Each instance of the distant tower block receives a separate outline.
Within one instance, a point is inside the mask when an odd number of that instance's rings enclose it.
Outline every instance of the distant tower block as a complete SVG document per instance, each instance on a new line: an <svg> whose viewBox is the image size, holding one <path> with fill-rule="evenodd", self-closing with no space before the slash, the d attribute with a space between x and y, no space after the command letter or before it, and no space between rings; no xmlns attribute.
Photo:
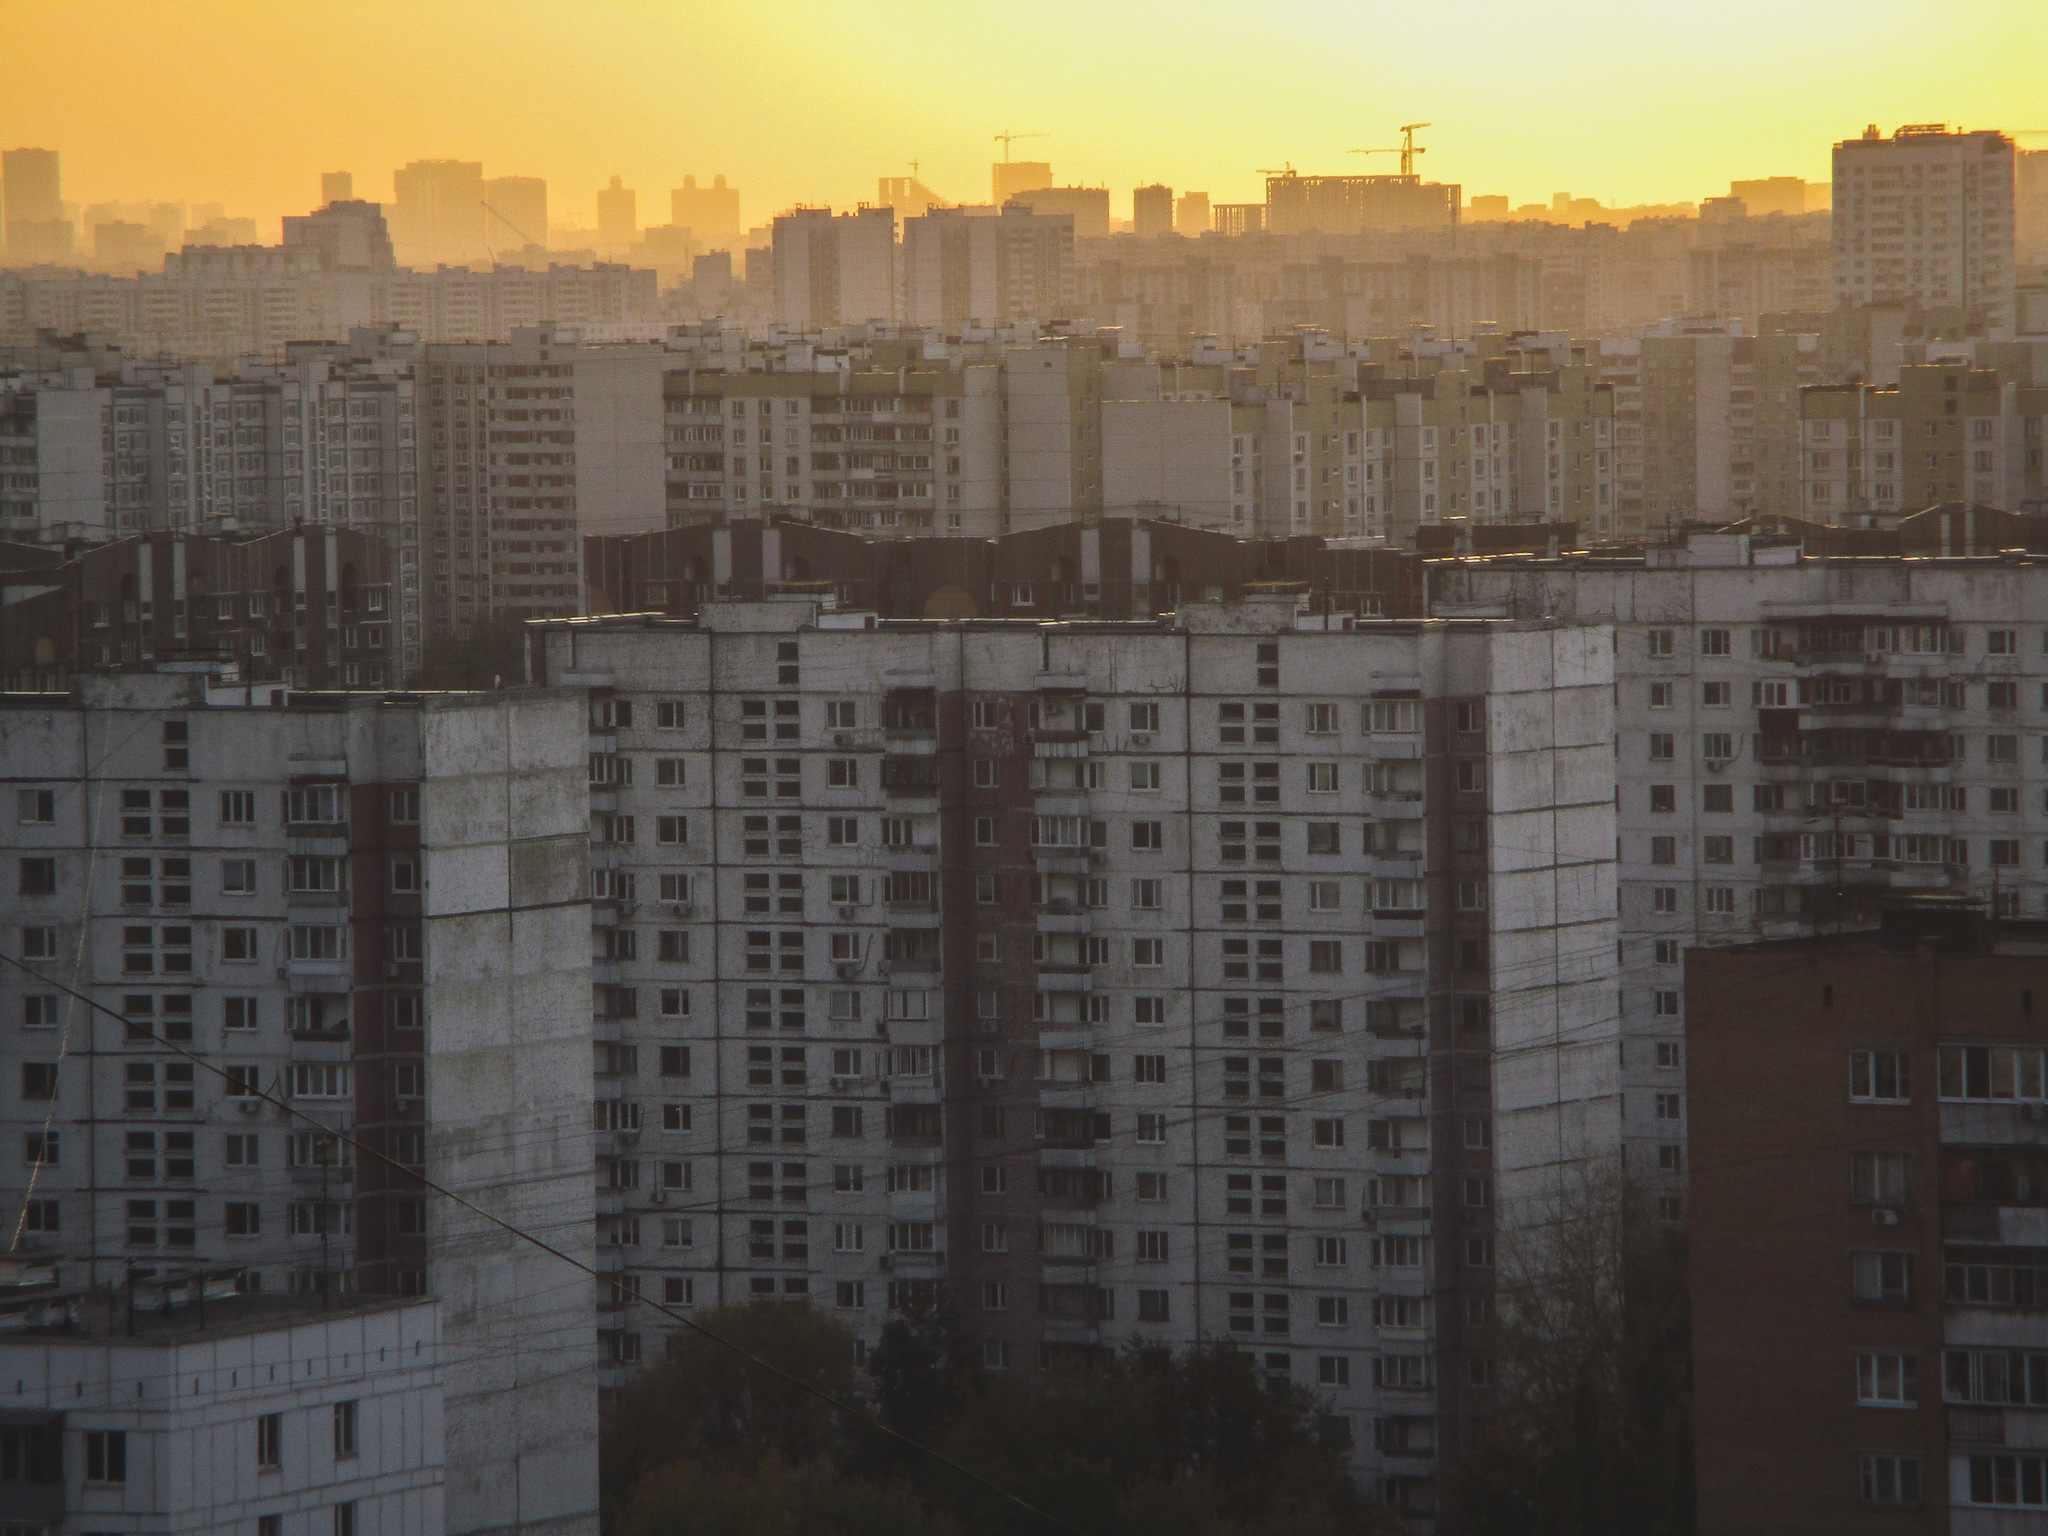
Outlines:
<svg viewBox="0 0 2048 1536"><path fill-rule="evenodd" d="M322 205L353 200L353 177L350 171L323 173L321 180L321 193Z"/></svg>
<svg viewBox="0 0 2048 1536"><path fill-rule="evenodd" d="M1191 191L1183 193L1175 202L1175 232L1191 237L1197 237L1211 229L1211 208L1209 195L1205 192Z"/></svg>
<svg viewBox="0 0 2048 1536"><path fill-rule="evenodd" d="M1133 195L1133 229L1139 238L1151 238L1171 233L1174 228L1174 201L1172 189L1164 185L1156 184L1135 189Z"/></svg>

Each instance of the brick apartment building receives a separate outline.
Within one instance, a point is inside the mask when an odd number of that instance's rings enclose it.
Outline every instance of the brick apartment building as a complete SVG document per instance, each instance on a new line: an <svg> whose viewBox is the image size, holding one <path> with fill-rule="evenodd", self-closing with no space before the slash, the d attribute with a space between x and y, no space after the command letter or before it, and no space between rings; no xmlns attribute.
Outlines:
<svg viewBox="0 0 2048 1536"><path fill-rule="evenodd" d="M1700 1536L1873 1536L1886 1532L1997 1536L2040 1529L2048 1514L2048 1094L2048 927L2037 920L1987 923L1976 903L1938 896L1886 911L1881 928L1689 952L1686 959L1691 1140L1691 1281Z"/></svg>
<svg viewBox="0 0 2048 1536"><path fill-rule="evenodd" d="M390 545L380 536L355 530L300 526L288 530L211 535L159 532L70 547L0 544L0 690L65 691L75 676L179 662L230 663L244 682L296 689L385 689L403 681Z"/></svg>

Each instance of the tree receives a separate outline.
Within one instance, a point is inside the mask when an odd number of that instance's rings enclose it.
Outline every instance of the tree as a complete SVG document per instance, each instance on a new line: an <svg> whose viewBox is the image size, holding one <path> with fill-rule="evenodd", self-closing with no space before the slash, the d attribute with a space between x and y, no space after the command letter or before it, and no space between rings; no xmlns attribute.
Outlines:
<svg viewBox="0 0 2048 1536"><path fill-rule="evenodd" d="M1560 1186L1545 1212L1502 1246L1498 1417L1461 1460L1456 1486L1465 1517L1477 1536L1684 1536L1692 1529L1689 1351L1683 1239L1663 1223L1645 1219L1647 1200L1612 1170L1582 1169Z"/></svg>
<svg viewBox="0 0 2048 1536"><path fill-rule="evenodd" d="M615 1536L832 1536L955 1536L957 1529L942 1513L929 1512L911 1489L899 1485L847 1479L822 1466L795 1470L771 1452L749 1470L709 1467L692 1460L677 1460L657 1467L640 1480L611 1528Z"/></svg>
<svg viewBox="0 0 2048 1536"><path fill-rule="evenodd" d="M668 1359L621 1392L606 1415L603 1474L607 1526L616 1536L924 1536L1047 1536L1060 1523L1093 1536L1361 1536L1400 1528L1391 1513L1366 1506L1345 1471L1343 1443L1312 1393L1262 1378L1245 1352L1220 1343L1179 1351L1144 1343L1045 1373L985 1373L958 1315L941 1298L891 1317L861 1381L847 1332L803 1307L769 1304L706 1314L706 1327L847 1403L859 1398L915 1448L862 1425L725 1349L683 1334Z"/></svg>
<svg viewBox="0 0 2048 1536"><path fill-rule="evenodd" d="M802 1468L839 1458L848 1428L846 1417L815 1393L843 1402L857 1398L853 1337L835 1322L804 1307L764 1302L709 1311L698 1318L701 1330L674 1334L666 1358L621 1389L604 1418L600 1480L606 1509L616 1512L630 1504L645 1476L667 1463L688 1462L703 1470L749 1475L770 1455L786 1467ZM752 1362L755 1358L780 1368L785 1378Z"/></svg>
<svg viewBox="0 0 2048 1536"><path fill-rule="evenodd" d="M910 1295L901 1311L890 1318L867 1362L867 1371L874 1384L876 1404L884 1423L906 1435L919 1436L933 1425L960 1412L985 1383L976 1346L966 1333L957 1309L941 1292Z"/></svg>

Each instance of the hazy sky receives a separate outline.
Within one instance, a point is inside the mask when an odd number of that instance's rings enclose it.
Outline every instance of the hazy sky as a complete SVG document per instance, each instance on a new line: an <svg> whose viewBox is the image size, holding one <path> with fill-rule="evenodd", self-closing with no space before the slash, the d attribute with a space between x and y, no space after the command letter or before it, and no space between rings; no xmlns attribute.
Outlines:
<svg viewBox="0 0 2048 1536"><path fill-rule="evenodd" d="M1296 0L830 0L666 0L0 0L0 143L61 149L67 199L219 201L268 221L315 204L320 171L353 170L359 196L389 199L392 168L416 157L481 159L487 174L545 175L555 221L594 222L594 192L614 172L640 191L642 223L664 222L670 186L723 171L742 191L750 224L796 201L852 204L919 159L924 181L951 199L985 201L998 131L1046 133L1016 144L1016 158L1050 159L1058 181L1110 185L1117 217L1128 216L1130 187L1155 180L1231 202L1261 197L1260 166L1329 173L1394 170L1393 156L1347 156L1347 148L1396 144L1399 123L1427 119L1425 175L1527 203L1563 190L1612 202L1696 200L1725 190L1729 178L1784 174L1826 180L1829 144L1875 120L2048 130L2048 0Z"/></svg>

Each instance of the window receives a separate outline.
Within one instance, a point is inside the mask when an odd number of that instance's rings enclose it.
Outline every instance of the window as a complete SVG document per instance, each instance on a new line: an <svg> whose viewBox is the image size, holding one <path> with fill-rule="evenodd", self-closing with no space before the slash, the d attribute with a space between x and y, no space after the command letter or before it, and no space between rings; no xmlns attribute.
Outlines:
<svg viewBox="0 0 2048 1536"><path fill-rule="evenodd" d="M1850 1201L1855 1206L1895 1206L1905 1204L1909 1198L1909 1154L1903 1151L1862 1151L1850 1153Z"/></svg>
<svg viewBox="0 0 2048 1536"><path fill-rule="evenodd" d="M1875 1352L1856 1355L1857 1401L1860 1406L1915 1407L1918 1400L1918 1356L1908 1353Z"/></svg>
<svg viewBox="0 0 2048 1536"><path fill-rule="evenodd" d="M1134 850L1157 851L1163 848L1163 823L1156 821L1134 821L1131 826L1131 845Z"/></svg>
<svg viewBox="0 0 2048 1536"><path fill-rule="evenodd" d="M17 792L18 821L24 824L46 824L54 822L54 790L22 789Z"/></svg>
<svg viewBox="0 0 2048 1536"><path fill-rule="evenodd" d="M1921 1461L1915 1456L1873 1453L1859 1456L1859 1480L1860 1496L1865 1502L1877 1504L1918 1504L1921 1497ZM1977 1485L1976 1470L1978 1463L2011 1458L1973 1457L1971 1461L1972 1481L1972 1502L1993 1502L1988 1499L1980 1501L1975 1498Z"/></svg>
<svg viewBox="0 0 2048 1536"><path fill-rule="evenodd" d="M54 895L57 890L57 867L55 858L32 857L18 859L18 894L26 896Z"/></svg>
<svg viewBox="0 0 2048 1536"><path fill-rule="evenodd" d="M282 1446L282 1414L267 1414L257 1418L256 1457L259 1469L275 1470L281 1468Z"/></svg>
<svg viewBox="0 0 2048 1536"><path fill-rule="evenodd" d="M1131 703L1128 709L1129 729L1134 733L1156 733L1160 727L1160 706L1156 703Z"/></svg>
<svg viewBox="0 0 2048 1536"><path fill-rule="evenodd" d="M2048 1092L2048 1053L2036 1047L1957 1047L1942 1047L1939 1057L1939 1096L1945 1100L1979 1100L2042 1101Z"/></svg>
<svg viewBox="0 0 2048 1536"><path fill-rule="evenodd" d="M86 1435L86 1481L92 1483L122 1484L126 1482L127 1460L126 1431L88 1431Z"/></svg>
<svg viewBox="0 0 2048 1536"><path fill-rule="evenodd" d="M1723 628L1707 628L1700 631L1700 654L1704 656L1726 656L1730 654L1730 630Z"/></svg>
<svg viewBox="0 0 2048 1536"><path fill-rule="evenodd" d="M1912 1275L1913 1257L1910 1253L1870 1251L1852 1254L1852 1298L1860 1304L1903 1305L1912 1303Z"/></svg>
<svg viewBox="0 0 2048 1536"><path fill-rule="evenodd" d="M1850 1055L1851 1102L1880 1103L1910 1103L1909 1055L1902 1051L1852 1051Z"/></svg>
<svg viewBox="0 0 2048 1536"><path fill-rule="evenodd" d="M1156 761L1134 761L1128 764L1129 786L1132 792L1157 792L1161 786L1161 765Z"/></svg>
<svg viewBox="0 0 2048 1536"><path fill-rule="evenodd" d="M219 795L219 822L223 825L247 826L256 823L255 794L249 791L222 791Z"/></svg>
<svg viewBox="0 0 2048 1536"><path fill-rule="evenodd" d="M334 1404L332 1411L333 1445L335 1458L353 1457L358 1454L358 1404L356 1400L345 1400Z"/></svg>
<svg viewBox="0 0 2048 1536"><path fill-rule="evenodd" d="M1338 789L1338 765L1330 762L1318 762L1308 764L1307 790L1312 793L1335 793Z"/></svg>
<svg viewBox="0 0 2048 1536"><path fill-rule="evenodd" d="M1133 940L1133 965L1142 968L1157 968L1165 965L1164 950L1164 940L1159 938L1141 938Z"/></svg>
<svg viewBox="0 0 2048 1536"><path fill-rule="evenodd" d="M1669 657L1673 655L1673 631L1668 629L1653 629L1646 633L1646 650L1648 655L1654 658Z"/></svg>

